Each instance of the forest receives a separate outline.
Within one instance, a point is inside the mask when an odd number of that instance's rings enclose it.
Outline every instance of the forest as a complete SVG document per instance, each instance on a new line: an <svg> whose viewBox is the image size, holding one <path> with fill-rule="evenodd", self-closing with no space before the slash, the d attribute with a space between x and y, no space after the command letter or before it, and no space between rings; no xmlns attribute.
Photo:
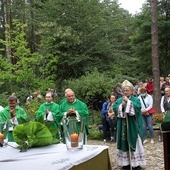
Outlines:
<svg viewBox="0 0 170 170"><path fill-rule="evenodd" d="M65 88L72 88L75 92L77 97L87 103L91 107L95 100L103 101L117 84L118 82L122 82L126 79L135 84L139 80L144 82L146 78L152 78L153 74L154 62L152 57L151 20L151 4L149 0L145 2L140 12L133 15L126 10L121 8L118 0L44 0L0 0L0 96L0 103L2 106L6 105L6 100L9 95L14 92L20 100L21 104L25 103L27 97L35 91L39 91L44 95L48 88L57 89L59 96L58 101L64 97L64 92ZM160 76L166 77L170 72L170 0L155 0L157 8L158 32L159 68Z"/></svg>

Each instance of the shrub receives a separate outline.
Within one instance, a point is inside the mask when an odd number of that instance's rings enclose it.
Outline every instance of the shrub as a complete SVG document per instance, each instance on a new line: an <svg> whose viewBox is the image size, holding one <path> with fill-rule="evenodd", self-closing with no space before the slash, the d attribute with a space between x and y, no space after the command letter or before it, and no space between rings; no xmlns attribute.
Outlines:
<svg viewBox="0 0 170 170"><path fill-rule="evenodd" d="M40 101L35 99L34 101L34 99L32 100L28 103L25 104L24 108L27 114L29 119L33 121L34 119L35 121L35 117L38 110L40 106L44 101L45 103L45 99L41 99Z"/></svg>
<svg viewBox="0 0 170 170"><path fill-rule="evenodd" d="M97 128L96 126L95 128L93 128L89 129L89 136L88 137L89 139L98 140L102 139L102 132L100 132Z"/></svg>
<svg viewBox="0 0 170 170"><path fill-rule="evenodd" d="M111 92L114 85L113 79L112 79L105 74L103 74L99 73L96 69L91 73L87 74L87 75L75 80L69 80L66 82L66 86L74 90L77 98L81 99L83 102L87 103L90 108L93 109L93 107L96 101L101 101L101 104L105 99ZM102 108L98 108L99 110Z"/></svg>

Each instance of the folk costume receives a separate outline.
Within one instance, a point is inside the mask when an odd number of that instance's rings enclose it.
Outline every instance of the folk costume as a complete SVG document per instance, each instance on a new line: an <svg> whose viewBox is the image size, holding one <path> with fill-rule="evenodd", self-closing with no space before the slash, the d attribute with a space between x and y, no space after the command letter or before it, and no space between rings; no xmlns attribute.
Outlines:
<svg viewBox="0 0 170 170"><path fill-rule="evenodd" d="M117 161L119 166L126 166L131 165L132 167L136 167L146 165L144 150L144 148L142 144L143 136L141 109L141 105L140 100L136 97L134 97L131 92L130 95L126 97L127 101L125 101L126 105L125 106L123 105L124 97L119 98L113 105L113 109L117 117ZM133 86L129 81L125 80L122 84L122 88L125 90L123 91L127 90L132 91L133 87Z"/></svg>
<svg viewBox="0 0 170 170"><path fill-rule="evenodd" d="M12 119L14 116L14 114L13 116L10 112L10 108L11 107L7 106L1 111L0 112L0 120L4 121L9 120L9 128L8 137L8 141L12 142L14 141L13 136L13 130L16 125L24 123L28 121L28 118L26 113L24 109L17 105L15 108L15 116L14 120Z"/></svg>

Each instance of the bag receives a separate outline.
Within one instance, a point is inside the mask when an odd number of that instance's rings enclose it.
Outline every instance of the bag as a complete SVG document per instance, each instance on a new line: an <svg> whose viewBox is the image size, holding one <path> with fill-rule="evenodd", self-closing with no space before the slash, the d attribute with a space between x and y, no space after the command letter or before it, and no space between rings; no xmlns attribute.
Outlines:
<svg viewBox="0 0 170 170"><path fill-rule="evenodd" d="M155 111L153 107L148 111L149 114L153 114Z"/></svg>
<svg viewBox="0 0 170 170"><path fill-rule="evenodd" d="M141 114L144 116L148 116L149 114L153 114L154 112L154 108L152 107L148 112L144 113ZM144 100L142 96L141 96L143 103L146 109L146 105Z"/></svg>

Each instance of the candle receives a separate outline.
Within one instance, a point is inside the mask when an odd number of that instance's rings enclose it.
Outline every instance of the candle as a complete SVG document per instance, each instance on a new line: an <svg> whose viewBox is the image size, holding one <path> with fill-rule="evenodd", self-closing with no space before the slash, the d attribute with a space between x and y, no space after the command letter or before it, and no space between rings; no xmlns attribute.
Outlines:
<svg viewBox="0 0 170 170"><path fill-rule="evenodd" d="M72 133L70 137L71 139L71 147L78 147L78 134L74 133L73 134Z"/></svg>
<svg viewBox="0 0 170 170"><path fill-rule="evenodd" d="M0 133L0 144L3 144L4 142L4 134Z"/></svg>

